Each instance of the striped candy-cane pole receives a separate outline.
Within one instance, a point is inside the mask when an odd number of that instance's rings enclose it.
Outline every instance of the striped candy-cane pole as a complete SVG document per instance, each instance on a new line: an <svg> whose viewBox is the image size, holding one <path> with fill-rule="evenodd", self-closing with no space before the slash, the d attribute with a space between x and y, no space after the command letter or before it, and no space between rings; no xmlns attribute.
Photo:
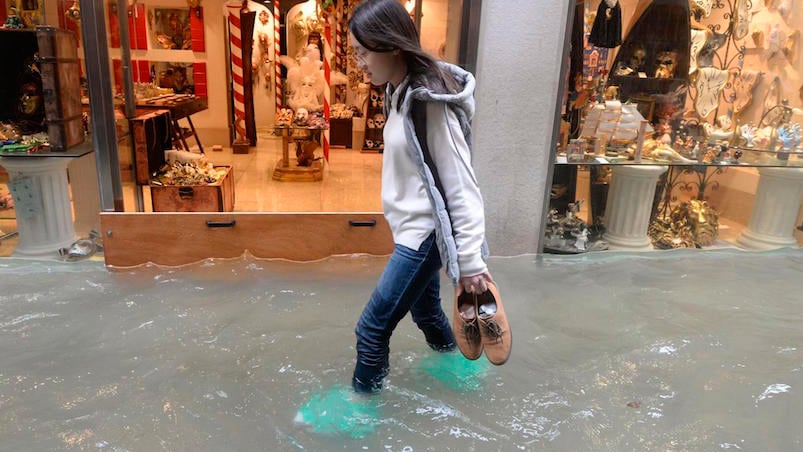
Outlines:
<svg viewBox="0 0 803 452"><path fill-rule="evenodd" d="M336 7L334 17L335 25L334 42L335 54L334 59L335 67L334 65L335 70L340 70L341 43L342 25L341 21L342 5L338 4Z"/></svg>
<svg viewBox="0 0 803 452"><path fill-rule="evenodd" d="M347 15L349 0L342 0L339 4L339 16L338 20L339 38L338 46L339 52L339 57L338 70L344 73L347 73L347 53L348 31L347 23L348 23Z"/></svg>
<svg viewBox="0 0 803 452"><path fill-rule="evenodd" d="M275 106L277 113L282 107L282 94L281 71L281 64L279 60L279 57L281 53L280 46L281 39L280 24L280 4L279 0L273 0L274 24L274 51L275 73Z"/></svg>
<svg viewBox="0 0 803 452"><path fill-rule="evenodd" d="M235 141L241 140L246 140L245 119L245 98L244 94L242 49L240 17L242 2L238 0L229 0L226 5L228 11L229 37L234 98L235 121L234 125L236 133Z"/></svg>
<svg viewBox="0 0 803 452"><path fill-rule="evenodd" d="M323 138L323 149L325 158L328 162L329 157L330 139L330 130L328 126L330 122L331 82L331 69L330 65L331 51L327 52L325 47L323 60L324 62L325 88L324 95L324 116L326 121L327 127L324 131ZM329 49L331 49L332 41L332 32L328 13L324 13L325 31L325 37Z"/></svg>

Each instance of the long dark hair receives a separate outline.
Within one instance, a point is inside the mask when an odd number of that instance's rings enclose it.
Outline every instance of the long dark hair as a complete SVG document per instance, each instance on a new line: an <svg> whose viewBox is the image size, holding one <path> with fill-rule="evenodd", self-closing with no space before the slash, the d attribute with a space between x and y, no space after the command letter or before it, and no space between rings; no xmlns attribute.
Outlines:
<svg viewBox="0 0 803 452"><path fill-rule="evenodd" d="M388 52L399 50L404 58L413 85L422 85L437 93L454 93L459 88L453 76L442 68L432 56L422 49L418 32L413 21L408 13L398 0L367 0L356 6L349 24L349 30L364 48L373 52Z"/></svg>

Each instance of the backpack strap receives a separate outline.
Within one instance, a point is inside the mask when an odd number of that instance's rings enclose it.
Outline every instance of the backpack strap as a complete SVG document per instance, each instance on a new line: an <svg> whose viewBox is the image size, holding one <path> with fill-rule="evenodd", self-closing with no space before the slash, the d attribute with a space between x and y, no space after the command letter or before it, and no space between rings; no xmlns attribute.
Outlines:
<svg viewBox="0 0 803 452"><path fill-rule="evenodd" d="M411 109L411 114L416 135L423 154L425 163L429 168L436 186L442 197L447 213L449 213L447 199L443 187L440 180L437 168L429 151L427 140L427 130L426 107L426 102L417 99L413 99Z"/></svg>

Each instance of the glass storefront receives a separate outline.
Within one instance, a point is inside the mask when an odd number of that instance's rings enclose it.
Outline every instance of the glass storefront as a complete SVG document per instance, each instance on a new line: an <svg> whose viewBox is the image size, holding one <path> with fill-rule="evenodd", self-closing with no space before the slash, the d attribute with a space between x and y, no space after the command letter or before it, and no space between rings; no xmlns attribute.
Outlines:
<svg viewBox="0 0 803 452"><path fill-rule="evenodd" d="M634 250L650 249L732 247L760 249L799 245L803 239L798 229L803 181L803 150L800 146L800 123L803 119L803 71L799 41L803 16L787 2L668 0L593 0L577 2L574 16L566 94L560 99L562 115L547 224L542 241L545 252L572 253L609 249Z"/></svg>

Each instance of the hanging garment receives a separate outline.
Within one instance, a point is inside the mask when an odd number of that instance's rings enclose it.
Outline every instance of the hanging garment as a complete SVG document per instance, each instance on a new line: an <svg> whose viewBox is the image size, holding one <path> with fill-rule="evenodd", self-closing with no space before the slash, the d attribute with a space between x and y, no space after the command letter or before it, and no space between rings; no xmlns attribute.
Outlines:
<svg viewBox="0 0 803 452"><path fill-rule="evenodd" d="M589 43L601 48L614 48L618 46L622 43L622 28L621 9L618 0L601 0L594 23L593 24L589 38Z"/></svg>

